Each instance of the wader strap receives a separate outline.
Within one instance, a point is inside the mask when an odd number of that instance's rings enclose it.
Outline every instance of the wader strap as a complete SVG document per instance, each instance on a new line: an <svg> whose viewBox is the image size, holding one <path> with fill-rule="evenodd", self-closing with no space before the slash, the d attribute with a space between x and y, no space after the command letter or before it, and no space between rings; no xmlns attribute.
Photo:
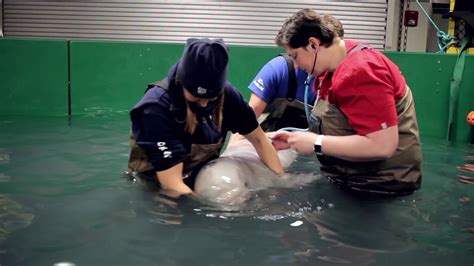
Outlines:
<svg viewBox="0 0 474 266"><path fill-rule="evenodd" d="M286 97L288 101L293 101L296 97L296 91L297 83L295 71L294 66L293 59L285 53L281 53L280 56L282 56L285 60L287 64L288 70L288 88L287 95Z"/></svg>
<svg viewBox="0 0 474 266"><path fill-rule="evenodd" d="M150 89L156 86L160 87L168 91L169 85L169 83L167 79L165 79L167 78L163 79L147 85L147 87L145 91L145 93Z"/></svg>
<svg viewBox="0 0 474 266"><path fill-rule="evenodd" d="M181 123L185 121L186 115L186 106L184 102L184 97L180 92L175 89L170 89L170 84L167 78L163 79L147 85L147 87L145 91L145 93L152 88L156 86L162 88L170 93L172 99L171 103L170 108L169 110L173 113L176 120L177 121Z"/></svg>
<svg viewBox="0 0 474 266"><path fill-rule="evenodd" d="M466 51L469 46L468 44L471 42L471 37L468 33L463 39L459 55L455 64L453 75L450 85L450 92L449 111L446 140L451 141L452 130L455 111L457 107L461 82L462 82L463 75L465 62L465 57Z"/></svg>
<svg viewBox="0 0 474 266"><path fill-rule="evenodd" d="M355 52L366 49L371 49L371 47L365 44L358 44L350 50L348 51L346 56L348 56Z"/></svg>

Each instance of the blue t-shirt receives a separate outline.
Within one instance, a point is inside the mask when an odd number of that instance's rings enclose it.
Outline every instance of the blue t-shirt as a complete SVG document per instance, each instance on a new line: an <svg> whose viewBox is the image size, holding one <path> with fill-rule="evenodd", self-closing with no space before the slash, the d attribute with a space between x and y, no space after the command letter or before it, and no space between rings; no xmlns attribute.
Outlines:
<svg viewBox="0 0 474 266"><path fill-rule="evenodd" d="M251 91L266 102L269 103L276 98L287 98L288 88L288 79L289 79L287 62L283 56L277 56L265 64L248 87ZM295 68L297 84L296 93L296 99L302 102L304 102L305 81L308 74L303 70L299 68ZM313 81L311 81L308 91L308 104L312 105L315 100L315 95L313 89Z"/></svg>

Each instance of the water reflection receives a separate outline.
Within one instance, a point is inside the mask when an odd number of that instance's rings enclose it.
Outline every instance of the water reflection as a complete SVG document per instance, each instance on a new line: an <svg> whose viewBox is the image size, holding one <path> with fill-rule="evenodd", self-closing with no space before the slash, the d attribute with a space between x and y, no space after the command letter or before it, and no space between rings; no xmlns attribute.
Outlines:
<svg viewBox="0 0 474 266"><path fill-rule="evenodd" d="M410 238L407 232L410 228L416 224L416 217L410 215L410 210L404 210L400 207L395 212L393 204L389 210L384 204L369 203L362 206L354 206L350 209L351 215L351 219L347 219L347 209L343 210L336 208L317 213L313 212L306 215L307 221L315 225L317 229L321 239L333 242L339 245L349 246L358 249L373 252L402 252L413 247L414 242Z"/></svg>
<svg viewBox="0 0 474 266"><path fill-rule="evenodd" d="M97 115L93 117L76 118L71 126L59 119L20 120L9 123L0 133L0 264L5 265L51 265L62 261L85 265L203 265L369 265L471 265L474 251L473 217L474 211L474 186L458 181L459 176L474 177L472 147L450 146L443 142L422 143L425 162L422 189L413 195L392 200L366 201L351 197L322 178L301 186L279 187L251 191L247 203L235 206L217 206L188 197L174 198L162 193L155 185L122 178L120 171L125 168L129 149L127 142L129 131L128 117L104 117ZM290 174L302 179L316 177L319 166L313 157L302 158L295 164Z"/></svg>
<svg viewBox="0 0 474 266"><path fill-rule="evenodd" d="M153 223L167 225L180 225L183 221L183 214L182 207L183 203L188 196L175 197L171 196L172 194L160 188L155 182L139 176L137 173L125 171L123 176L126 178L133 184L139 185L146 192L143 197L148 197L144 202L150 202L145 211L146 211L149 223Z"/></svg>
<svg viewBox="0 0 474 266"><path fill-rule="evenodd" d="M185 195L178 198L168 191L160 189L155 182L146 179L134 173L124 172L131 182L141 184L148 190L153 192L152 199L154 203L150 208L149 212L152 216L150 222L173 225L181 224L183 217L183 209L187 209L198 215L211 218L228 219L232 219L238 217L250 217L261 220L268 221L275 221L289 217L302 218L304 212L312 210L312 204L308 202L305 193L301 193L301 198L295 197L308 186L312 186L316 181L321 179L320 174L309 174L293 173L289 174L288 180L274 185L279 187L273 187L262 189L249 189L246 201L238 204L220 204L203 200L196 196L189 196Z"/></svg>
<svg viewBox="0 0 474 266"><path fill-rule="evenodd" d="M466 156L465 155L465 159L466 163L456 167L456 169L464 173L457 175L458 181L464 184L470 185L474 185L474 156L470 155ZM474 222L471 220L466 222L464 226L463 231L474 234ZM468 196L464 195L459 198L459 202L465 205L472 204L471 202L471 198Z"/></svg>
<svg viewBox="0 0 474 266"><path fill-rule="evenodd" d="M292 232L291 238L300 242L300 252L294 253L299 265L338 265L342 264L361 265L370 265L377 261L378 254L396 254L408 252L416 248L416 242L410 235L410 229L416 225L417 219L411 212L410 207L397 205L397 202L382 202L368 201L343 194L332 190L333 194L326 194L325 198L331 198L332 206L325 200L321 199L319 203L321 208L316 211L304 212L304 221L314 226L313 229L309 226L300 230L298 235Z"/></svg>
<svg viewBox="0 0 474 266"><path fill-rule="evenodd" d="M33 222L35 215L18 202L5 195L0 194L0 243L4 240L11 234L19 230L30 226Z"/></svg>
<svg viewBox="0 0 474 266"><path fill-rule="evenodd" d="M179 199L173 198L168 196L164 193L158 192L151 198L155 204L148 210L150 217L149 221L152 223L157 223L167 225L178 225L182 224L183 219L183 215L182 211L178 207L179 203Z"/></svg>
<svg viewBox="0 0 474 266"><path fill-rule="evenodd" d="M318 174L302 174L290 173L286 182L279 183L274 186L263 189L250 189L247 195L247 200L241 203L229 205L212 203L203 201L200 207L195 209L196 214L212 217L226 219L238 217L251 217L265 221L274 221L290 217L301 218L304 212L312 209L312 204L307 200L306 193L308 187L312 187L322 177Z"/></svg>
<svg viewBox="0 0 474 266"><path fill-rule="evenodd" d="M8 150L2 149L0 147L0 164L9 164L10 162L10 152L6 151Z"/></svg>
<svg viewBox="0 0 474 266"><path fill-rule="evenodd" d="M467 163L461 165L456 167L458 170L463 172L463 174L459 174L458 177L458 181L465 184L474 184L474 164L471 162L474 162L474 156L466 156Z"/></svg>

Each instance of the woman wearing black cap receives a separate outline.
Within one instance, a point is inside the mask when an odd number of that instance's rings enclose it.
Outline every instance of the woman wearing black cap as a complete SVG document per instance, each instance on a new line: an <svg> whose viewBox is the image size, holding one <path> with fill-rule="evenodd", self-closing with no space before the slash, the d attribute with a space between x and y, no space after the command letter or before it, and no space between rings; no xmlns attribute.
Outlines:
<svg viewBox="0 0 474 266"><path fill-rule="evenodd" d="M227 80L228 51L224 42L219 39L204 39L188 39L181 59L170 69L167 78L154 85L149 87L144 96L131 111L132 129L131 141L132 147L129 160L129 171L152 177L159 182L162 187L181 194L191 193L196 173L204 164L218 156L223 145L225 137L228 131L243 135L252 143L263 162L276 173L283 175L284 171L275 150L259 126L253 111L244 100L242 96Z"/></svg>

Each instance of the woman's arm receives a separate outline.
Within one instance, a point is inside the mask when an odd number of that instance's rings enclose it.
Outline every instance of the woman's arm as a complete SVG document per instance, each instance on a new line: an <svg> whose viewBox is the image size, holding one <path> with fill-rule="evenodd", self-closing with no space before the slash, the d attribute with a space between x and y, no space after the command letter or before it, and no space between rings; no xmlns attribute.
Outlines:
<svg viewBox="0 0 474 266"><path fill-rule="evenodd" d="M157 178L163 188L176 192L177 196L184 194L189 194L193 192L183 181L183 162L173 166L165 170L156 172Z"/></svg>
<svg viewBox="0 0 474 266"><path fill-rule="evenodd" d="M261 128L262 127L257 127L257 128L245 136L249 141L255 148L260 158L272 171L281 176L285 175L282 165L280 161L277 153L275 149L270 142Z"/></svg>
<svg viewBox="0 0 474 266"><path fill-rule="evenodd" d="M257 119L258 119L260 115L261 115L267 106L267 102L266 102L261 98L255 94L253 93L252 93L249 100L249 105L253 110Z"/></svg>
<svg viewBox="0 0 474 266"><path fill-rule="evenodd" d="M256 94L252 93L250 97L249 104L249 105L253 110L257 119L258 119L265 109L267 105L267 103L262 99L258 96ZM244 136L241 135L237 133L231 135L229 139L228 144L229 145L239 140L244 139Z"/></svg>
<svg viewBox="0 0 474 266"><path fill-rule="evenodd" d="M357 135L343 136L330 136L326 135L322 141L322 145L321 145L323 154L350 161L364 161L383 160L392 157L395 152L398 145L398 141L399 137L398 132L398 126L393 126L374 132L370 133L364 136ZM291 132L286 142L299 153L308 155L313 153L314 141L316 140L317 134L310 132Z"/></svg>

